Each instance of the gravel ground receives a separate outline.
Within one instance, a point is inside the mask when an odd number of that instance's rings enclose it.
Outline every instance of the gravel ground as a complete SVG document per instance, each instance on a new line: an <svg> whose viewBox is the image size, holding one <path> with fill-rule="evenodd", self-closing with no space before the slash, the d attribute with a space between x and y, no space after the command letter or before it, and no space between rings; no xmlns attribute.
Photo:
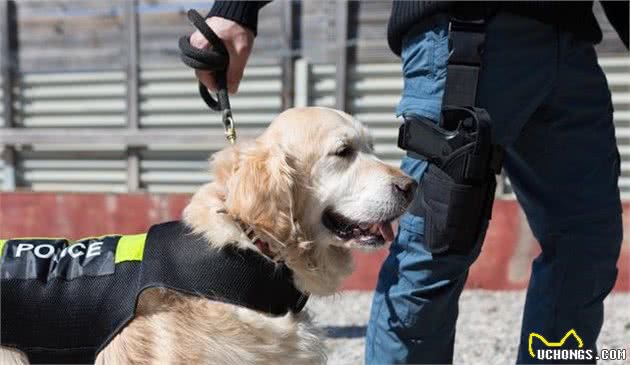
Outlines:
<svg viewBox="0 0 630 365"><path fill-rule="evenodd" d="M454 363L459 364L513 364L515 360L523 305L525 296L525 291L502 292L479 290L465 290L462 295L460 303L460 313L457 330ZM364 337L370 309L372 292L345 292L330 298L311 298L307 306L314 315L315 322L328 333L327 343L329 354L329 365L363 364L363 355ZM628 348L630 344L630 293L610 295L605 302L606 313L604 325L598 343L599 348ZM602 361L598 363L617 365L630 362L616 361Z"/></svg>

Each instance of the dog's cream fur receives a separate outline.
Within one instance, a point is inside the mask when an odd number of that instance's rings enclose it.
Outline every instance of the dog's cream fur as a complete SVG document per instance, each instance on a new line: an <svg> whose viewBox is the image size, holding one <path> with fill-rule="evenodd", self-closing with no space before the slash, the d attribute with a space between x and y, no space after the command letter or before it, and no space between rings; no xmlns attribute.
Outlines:
<svg viewBox="0 0 630 365"><path fill-rule="evenodd" d="M237 245L245 249L259 250L244 233L239 222L254 228L255 232L269 244L269 259L285 262L293 270L296 286L303 292L315 295L332 295L352 270L351 248L362 246L354 240L344 241L323 226L321 220L324 209L329 206L352 220L361 222L388 221L402 214L409 202L408 198L401 198L392 184L408 178L398 169L388 166L374 156L371 138L363 126L347 114L327 108L300 108L286 111L276 118L267 130L256 140L230 146L214 154L210 163L214 179L199 190L184 211L184 221L196 231L204 234L212 246ZM164 289L150 289L141 294L136 317L97 357L98 364L317 364L326 362L325 349L317 330L310 324L307 312L274 317L240 307L181 294ZM3 347L0 351L0 364L27 364L24 354ZM339 150L351 147L349 156L339 156Z"/></svg>

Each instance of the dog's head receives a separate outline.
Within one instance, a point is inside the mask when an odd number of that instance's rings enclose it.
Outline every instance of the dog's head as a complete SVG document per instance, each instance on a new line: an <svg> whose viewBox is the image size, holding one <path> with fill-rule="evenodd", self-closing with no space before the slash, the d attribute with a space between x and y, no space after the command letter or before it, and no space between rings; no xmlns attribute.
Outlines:
<svg viewBox="0 0 630 365"><path fill-rule="evenodd" d="M215 180L201 188L184 211L184 218L188 225L205 234L212 245L219 246L232 243L244 247L256 246L264 254L275 260L282 260L293 270L295 282L302 291L323 295L332 294L352 270L352 257L349 249L354 247L367 248L381 247L394 236L390 222L402 214L412 199L416 183L399 170L384 163L375 156L371 137L364 126L347 114L331 109L314 107L291 109L278 116L257 140L240 142L215 153L210 161ZM242 225L251 228L263 240L253 242L243 231Z"/></svg>
<svg viewBox="0 0 630 365"><path fill-rule="evenodd" d="M394 237L390 222L403 213L412 199L416 183L401 171L382 162L375 156L372 138L365 127L349 115L332 109L314 107L291 109L278 116L262 136L254 141L216 155L214 159L216 178L225 182L225 205L232 215L282 242L298 239L316 244L346 247L379 247ZM232 158L225 158L226 152Z"/></svg>

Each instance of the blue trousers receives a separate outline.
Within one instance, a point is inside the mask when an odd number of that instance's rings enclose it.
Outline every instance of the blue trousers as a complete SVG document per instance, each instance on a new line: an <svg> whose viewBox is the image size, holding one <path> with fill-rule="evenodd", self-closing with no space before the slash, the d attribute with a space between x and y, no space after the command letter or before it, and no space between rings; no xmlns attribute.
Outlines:
<svg viewBox="0 0 630 365"><path fill-rule="evenodd" d="M517 198L543 251L533 262L523 317L517 363L537 363L528 353L528 337L531 332L539 333L551 341L557 341L572 327L583 339L585 348L594 349L603 321L603 301L615 283L622 236L621 205L618 188L619 160L612 117L611 97L605 76L599 66L593 46L551 26L519 16L499 12L489 24L478 89L478 105L487 109L492 119L495 142L504 146L506 154L504 167ZM365 359L367 364L420 363L452 363L459 298L471 266L480 252L480 246L468 256L445 255L433 256L424 245L424 218L406 213L401 219L396 239L381 270L373 301L366 339ZM445 82L448 51L448 19L438 16L414 27L404 38L402 55L404 88L397 115L419 115L438 120ZM404 157L401 169L421 180L427 162Z"/></svg>

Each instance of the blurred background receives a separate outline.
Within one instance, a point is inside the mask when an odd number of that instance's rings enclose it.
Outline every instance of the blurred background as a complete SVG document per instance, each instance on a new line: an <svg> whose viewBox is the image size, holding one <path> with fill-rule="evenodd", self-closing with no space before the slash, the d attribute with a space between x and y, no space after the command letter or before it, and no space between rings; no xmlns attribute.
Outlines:
<svg viewBox="0 0 630 365"><path fill-rule="evenodd" d="M179 59L177 39L194 31L184 15L192 7L205 14L213 1L139 0L0 0L0 196L0 238L27 236L62 236L77 238L103 233L143 233L153 224L179 218L192 192L213 177L208 172L207 157L226 145L219 113L211 112L200 99L194 74ZM398 124L393 113L402 89L401 65L386 44L386 28L391 2L331 0L307 1L277 0L262 9L254 51L238 94L231 98L239 139L257 135L279 112L291 106L318 105L344 109L368 125L373 132L379 157L397 166L402 153L396 146ZM455 357L455 363L506 364L514 361L523 302L532 260L540 251L505 178L497 192L492 221L481 255L471 269L466 288L494 290L465 290L462 298ZM345 294L327 299L312 299L308 305L327 334L331 364L362 364L363 342L373 287L387 249L369 254L355 252L356 272L344 283ZM630 204L630 57L596 3L594 9L604 32L603 42L596 47L612 93L617 140L622 159L620 187L626 209ZM627 348L630 331L630 243L624 239L615 293L606 300L606 317L599 348ZM624 217L624 226L630 229L630 218Z"/></svg>
<svg viewBox="0 0 630 365"><path fill-rule="evenodd" d="M206 14L213 1L139 0L0 0L0 126L0 187L0 235L6 237L42 235L78 238L100 232L136 233L145 231L152 224L178 218L192 191L211 179L206 160L212 153L226 145L219 113L210 111L199 97L194 73L179 60L178 38L194 31L184 15L190 7ZM393 113L402 88L401 65L386 44L386 27L392 2L332 0L309 1L277 0L262 8L254 51L238 94L231 98L239 139L258 135L279 112L292 106L317 105L344 109L368 125L375 137L377 155L396 166L403 152L396 146L398 123ZM527 286L531 258L538 254L538 247L505 178L497 192L492 224L481 256L472 268L468 286L491 289L518 289ZM596 47L612 91L619 148L622 156L620 187L625 200L630 196L630 58L596 1L594 10L603 28L604 41ZM358 254L357 271L346 284L347 289L372 289L386 250L371 255ZM630 290L630 244L624 243L617 289Z"/></svg>
<svg viewBox="0 0 630 365"><path fill-rule="evenodd" d="M193 31L184 14L190 7L206 14L213 1L139 0L0 0L1 73L0 145L3 149L3 158L0 162L0 184L3 190L119 192L145 191L158 193L191 192L210 178L206 170L206 160L210 153L224 146L219 114L209 111L199 97L193 74L179 59L177 38ZM400 63L386 45L386 27L391 5L389 1L288 1L276 0L262 9L255 48L239 93L231 99L240 137L255 135L283 109L296 105L323 105L346 110L368 125L376 137L376 150L382 158L396 165L402 153L396 146L397 124L393 112L402 88ZM623 160L620 184L623 193L630 193L630 58L597 5L596 12L603 26L604 40L597 48L613 93L618 140ZM509 184L500 192L509 196Z"/></svg>

